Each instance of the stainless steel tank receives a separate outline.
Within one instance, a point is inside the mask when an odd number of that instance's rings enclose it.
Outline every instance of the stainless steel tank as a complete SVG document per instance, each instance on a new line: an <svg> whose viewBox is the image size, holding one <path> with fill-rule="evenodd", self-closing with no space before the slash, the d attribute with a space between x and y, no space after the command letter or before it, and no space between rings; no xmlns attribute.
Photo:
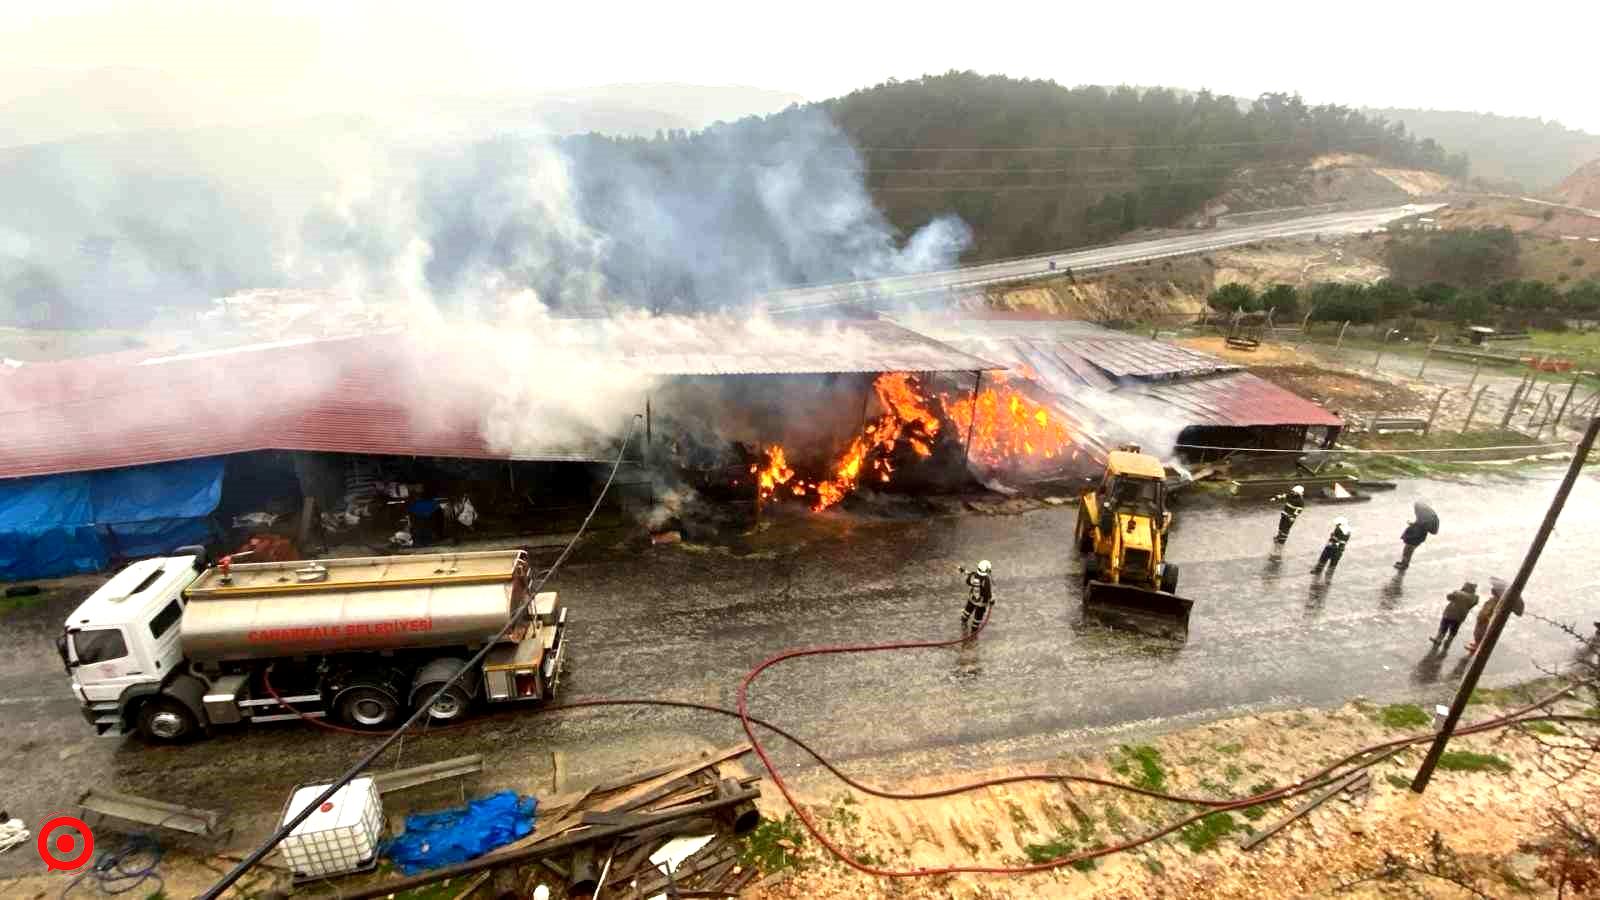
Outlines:
<svg viewBox="0 0 1600 900"><path fill-rule="evenodd" d="M374 587L303 593L281 593L239 598L191 598L181 619L181 640L185 656L199 662L258 659L352 651L481 644L498 632L512 615L513 583L503 582L410 587Z"/></svg>

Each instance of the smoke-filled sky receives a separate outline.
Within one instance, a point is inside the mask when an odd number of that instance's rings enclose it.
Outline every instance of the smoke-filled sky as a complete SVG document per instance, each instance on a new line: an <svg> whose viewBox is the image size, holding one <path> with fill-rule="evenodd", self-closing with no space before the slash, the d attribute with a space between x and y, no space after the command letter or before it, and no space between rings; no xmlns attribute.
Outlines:
<svg viewBox="0 0 1600 900"><path fill-rule="evenodd" d="M821 99L882 81L956 69L1084 83L1201 87L1246 97L1268 90L1299 90L1311 102L1469 110L1556 118L1569 126L1600 133L1600 107L1593 95L1592 48L1600 27L1600 3L1531 1L1480 15L1461 5L1348 1L1319 5L1248 2L1201 4L1171 0L1115 5L1059 3L921 4L704 2L698 3L483 3L345 2L337 3L65 2L9 4L0 10L0 103L28 89L27 69L82 70L110 66L160 69L237 97L235 112L334 109L380 97L392 101L407 93L492 93L632 82L677 82L754 85Z"/></svg>

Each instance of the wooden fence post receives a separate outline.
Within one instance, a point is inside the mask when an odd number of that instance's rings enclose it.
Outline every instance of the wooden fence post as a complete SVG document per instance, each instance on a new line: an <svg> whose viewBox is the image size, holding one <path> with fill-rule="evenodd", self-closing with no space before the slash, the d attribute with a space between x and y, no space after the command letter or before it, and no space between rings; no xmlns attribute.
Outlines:
<svg viewBox="0 0 1600 900"><path fill-rule="evenodd" d="M1422 379L1427 367L1434 346L1438 341L1438 336L1435 336L1429 343L1425 350L1423 359L1416 377Z"/></svg>
<svg viewBox="0 0 1600 900"><path fill-rule="evenodd" d="M1464 434L1469 430L1476 411L1480 403L1484 396L1489 390L1489 386L1485 385L1483 388L1479 389L1470 407L1465 423L1460 432Z"/></svg>
<svg viewBox="0 0 1600 900"><path fill-rule="evenodd" d="M1443 399L1449 391L1449 388L1442 389L1435 402L1424 430L1425 435L1431 434L1435 419L1442 404Z"/></svg>

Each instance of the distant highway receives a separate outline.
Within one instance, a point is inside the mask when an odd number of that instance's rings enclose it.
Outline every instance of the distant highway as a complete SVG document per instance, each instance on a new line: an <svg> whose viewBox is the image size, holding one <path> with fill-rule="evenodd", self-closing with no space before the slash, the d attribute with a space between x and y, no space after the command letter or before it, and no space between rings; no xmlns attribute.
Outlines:
<svg viewBox="0 0 1600 900"><path fill-rule="evenodd" d="M1170 237L979 264L950 270L871 280L805 287L768 294L767 309L775 313L789 313L901 297L1025 280L1071 270L1079 272L1161 258L1205 252L1269 239L1328 233L1357 233L1377 229L1397 219L1438 210L1446 204L1411 204L1377 209L1333 212Z"/></svg>

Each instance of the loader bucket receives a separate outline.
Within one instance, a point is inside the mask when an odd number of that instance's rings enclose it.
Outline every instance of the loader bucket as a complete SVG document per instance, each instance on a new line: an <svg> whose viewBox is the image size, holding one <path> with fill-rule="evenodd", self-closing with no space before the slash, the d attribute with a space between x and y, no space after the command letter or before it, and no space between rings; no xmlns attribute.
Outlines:
<svg viewBox="0 0 1600 900"><path fill-rule="evenodd" d="M1084 589L1083 608L1085 615L1103 623L1165 638L1185 641L1193 601L1176 595L1134 586L1089 580Z"/></svg>

